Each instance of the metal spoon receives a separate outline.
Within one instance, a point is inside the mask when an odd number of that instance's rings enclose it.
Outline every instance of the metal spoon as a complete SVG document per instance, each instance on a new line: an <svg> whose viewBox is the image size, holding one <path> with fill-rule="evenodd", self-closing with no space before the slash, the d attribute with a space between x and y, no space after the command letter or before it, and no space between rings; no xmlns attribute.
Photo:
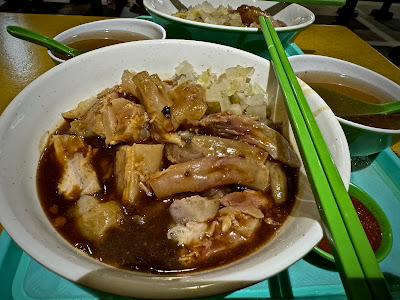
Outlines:
<svg viewBox="0 0 400 300"><path fill-rule="evenodd" d="M72 48L53 39L41 34L28 29L16 26L7 26L6 28L8 33L15 37L37 44L45 47L50 50L54 51L61 54L68 55L73 57L81 54L90 50L80 50Z"/></svg>

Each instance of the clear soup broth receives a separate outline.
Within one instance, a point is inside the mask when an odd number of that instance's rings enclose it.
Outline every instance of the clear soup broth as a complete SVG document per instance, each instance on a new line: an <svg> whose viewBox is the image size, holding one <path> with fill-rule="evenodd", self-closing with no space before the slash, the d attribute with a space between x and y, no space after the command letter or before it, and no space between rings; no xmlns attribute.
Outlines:
<svg viewBox="0 0 400 300"><path fill-rule="evenodd" d="M106 30L104 31L89 32L82 34L76 35L65 41L63 43L72 48L83 50L92 50L116 44L140 40L148 40L152 38L140 33L114 30ZM57 53L52 51L53 55L61 59L67 60L73 57Z"/></svg>
<svg viewBox="0 0 400 300"><path fill-rule="evenodd" d="M305 82L316 92L320 95L333 111L336 116L343 118L347 120L368 126L387 129L400 129L400 114L384 115L358 116L348 116L354 111L354 107L348 104L349 100L356 100L373 103L386 103L395 100L392 96L382 89L377 89L359 80L352 78L332 73L320 72L316 71L314 72L306 71L306 72L295 74Z"/></svg>

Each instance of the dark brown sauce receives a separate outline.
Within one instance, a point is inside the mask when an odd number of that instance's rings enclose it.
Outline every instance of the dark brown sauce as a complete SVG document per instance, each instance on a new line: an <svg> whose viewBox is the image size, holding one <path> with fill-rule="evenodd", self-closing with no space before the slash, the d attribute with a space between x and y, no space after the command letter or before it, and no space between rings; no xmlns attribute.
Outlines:
<svg viewBox="0 0 400 300"><path fill-rule="evenodd" d="M75 49L82 50L92 50L116 44L127 42L142 40L149 40L150 37L139 33L123 31L112 30L108 31L99 31L76 35L69 39L62 42L66 45ZM73 57L71 56L65 55L52 51L53 55L61 59L67 60Z"/></svg>
<svg viewBox="0 0 400 300"><path fill-rule="evenodd" d="M372 248L374 252L380 247L382 239L382 233L380 229L379 224L375 217L363 203L357 199L351 196L351 200L359 218L367 237ZM325 235L320 242L317 247L326 252L332 254L330 246L328 240Z"/></svg>
<svg viewBox="0 0 400 300"><path fill-rule="evenodd" d="M320 95L336 115L345 119L351 121L368 126L387 129L400 129L400 114L364 116L348 116L353 112L354 108L347 104L346 99L352 100L353 99L366 102L375 103L385 103L394 100L392 96L388 95L385 91L369 87L360 81L347 77L329 73L315 72L306 71L306 72L297 74L297 76L307 83L312 89Z"/></svg>
<svg viewBox="0 0 400 300"><path fill-rule="evenodd" d="M70 217L69 211L76 201L68 201L58 194L57 186L62 173L56 161L53 147L48 147L44 151L39 163L37 174L37 185L39 197L42 206L49 220L60 234L70 243L83 252L100 261L120 268L151 273L194 271L209 269L228 264L246 256L258 249L274 236L281 225L269 225L263 222L253 239L219 255L212 256L208 259L186 267L178 261L178 252L181 247L167 238L168 226L172 220L168 210L171 201L167 200L161 201L154 197L143 196L134 208L124 208L125 215L123 224L110 230L102 242L92 242L83 237L74 221ZM109 170L113 168L115 151L118 147L106 147L102 139L93 138L84 140L96 150L92 162L101 182L104 187L102 192L97 195L102 201L117 200L115 194L116 187L114 177L109 175ZM297 169L285 167L288 180L289 200L280 205L274 204L269 215L275 220L284 223L293 208L295 195L297 188ZM70 124L66 123L56 131L61 134L67 132ZM141 215L145 218L145 222L139 223L134 219ZM241 190L246 189L237 185L234 189Z"/></svg>

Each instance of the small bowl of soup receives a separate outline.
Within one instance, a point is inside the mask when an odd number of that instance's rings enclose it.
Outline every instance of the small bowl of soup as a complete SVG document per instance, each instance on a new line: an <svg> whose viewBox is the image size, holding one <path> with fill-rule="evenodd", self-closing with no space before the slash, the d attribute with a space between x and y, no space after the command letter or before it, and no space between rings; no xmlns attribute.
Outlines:
<svg viewBox="0 0 400 300"><path fill-rule="evenodd" d="M400 114L385 115L351 116L346 112L350 112L354 108L348 104L352 99L356 100L374 103L385 103L399 100L400 90L400 86L394 82L383 76L366 68L360 66L349 62L329 57L314 55L302 55L290 57L290 62L297 76L313 88L324 100L334 112L344 131L349 145L351 156L365 156L375 154L391 146L392 136L400 134Z"/></svg>
<svg viewBox="0 0 400 300"><path fill-rule="evenodd" d="M153 22L147 20L131 19L126 18L122 19L110 19L91 22L80 25L69 29L55 36L54 39L65 44L70 47L81 50L92 50L116 44L141 40L162 39L166 39L166 32L163 27ZM61 63L72 58L71 56L61 54L54 51L48 50L48 53L52 60L57 64Z"/></svg>
<svg viewBox="0 0 400 300"><path fill-rule="evenodd" d="M349 191L349 195L371 246L375 254L377 261L380 262L389 254L392 247L393 239L391 225L384 212L377 202L367 193L359 187L351 183L350 182ZM313 250L323 257L333 262L335 261L327 238L326 234Z"/></svg>

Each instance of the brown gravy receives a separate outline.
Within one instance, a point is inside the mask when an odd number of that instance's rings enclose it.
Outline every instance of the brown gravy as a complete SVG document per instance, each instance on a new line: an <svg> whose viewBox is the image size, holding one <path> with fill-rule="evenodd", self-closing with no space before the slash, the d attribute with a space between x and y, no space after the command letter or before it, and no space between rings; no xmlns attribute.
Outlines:
<svg viewBox="0 0 400 300"><path fill-rule="evenodd" d="M149 40L150 37L139 33L122 31L120 30L109 30L105 31L100 31L92 32L76 35L69 39L63 42L63 43L72 48L80 50L92 50L116 44L133 41L142 40ZM53 55L61 59L67 60L73 57L71 56L64 55L56 52L52 51Z"/></svg>
<svg viewBox="0 0 400 300"><path fill-rule="evenodd" d="M75 202L65 200L57 191L58 182L61 176L61 171L57 163L54 152L54 148L50 146L44 152L39 163L37 175L37 185L39 197L42 206L49 220L61 235L70 243L83 252L102 262L124 269L160 274L166 272L199 271L225 265L250 254L266 243L274 235L281 225L270 225L263 222L252 240L220 254L186 268L177 260L177 252L181 247L167 238L168 225L172 219L168 211L171 200L159 200L155 197L143 196L135 207L130 209L124 206L124 221L122 225L112 229L102 242L92 242L83 237L75 222L69 217L69 211ZM94 156L93 164L104 188L98 196L104 201L115 200L115 192L116 187L114 177L106 177L108 170L113 167L116 147L106 147L102 139L93 138L84 140L98 151ZM285 167L288 180L289 199L281 205L274 204L270 214L274 219L282 223L286 220L294 205L294 196L297 190L297 169ZM65 123L56 133L62 134L68 132L69 124ZM146 216L146 222L139 225L135 218L139 216ZM237 190L244 189L238 185Z"/></svg>

